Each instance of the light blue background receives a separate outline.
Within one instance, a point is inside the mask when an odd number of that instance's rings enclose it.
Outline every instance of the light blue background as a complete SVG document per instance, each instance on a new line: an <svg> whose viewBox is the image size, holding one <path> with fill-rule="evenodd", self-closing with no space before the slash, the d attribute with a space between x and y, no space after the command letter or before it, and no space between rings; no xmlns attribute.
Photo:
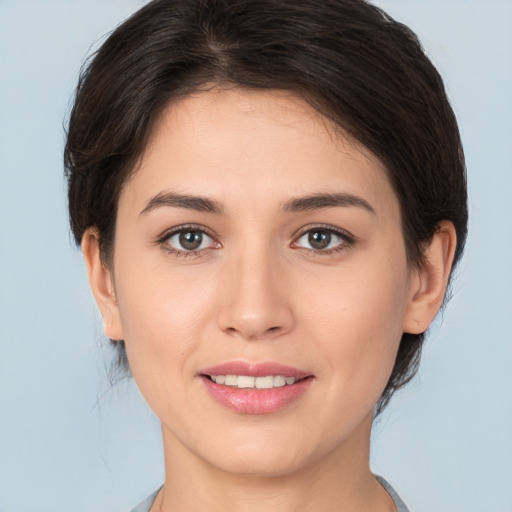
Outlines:
<svg viewBox="0 0 512 512"><path fill-rule="evenodd" d="M62 125L82 61L91 45L144 2L133 0L0 0L0 437L0 512L126 512L163 481L159 425L130 381L110 389L105 370L109 356L87 283L80 253L71 244L67 225L61 157L64 137ZM465 259L459 269L453 298L441 322L437 321L426 347L419 377L397 396L374 430L373 469L389 478L414 512L512 512L512 497L512 283L512 2L505 0L381 0L377 3L417 32L445 79L459 121L466 150L470 190L471 228Z"/></svg>

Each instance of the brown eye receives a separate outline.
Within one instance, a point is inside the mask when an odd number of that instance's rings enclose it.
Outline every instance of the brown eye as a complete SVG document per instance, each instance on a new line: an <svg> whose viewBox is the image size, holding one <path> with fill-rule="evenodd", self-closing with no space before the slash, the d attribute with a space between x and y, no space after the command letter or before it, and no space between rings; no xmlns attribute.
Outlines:
<svg viewBox="0 0 512 512"><path fill-rule="evenodd" d="M332 236L331 233L324 231L312 231L308 233L308 242L310 246L314 249L320 250L325 249L330 246Z"/></svg>
<svg viewBox="0 0 512 512"><path fill-rule="evenodd" d="M174 249L178 251L189 252L198 251L210 247L213 243L213 239L201 230L184 229L174 233L167 239L167 243Z"/></svg>
<svg viewBox="0 0 512 512"><path fill-rule="evenodd" d="M183 232L179 234L179 242L181 247L187 250L197 250L201 245L203 238L202 232L196 231L190 231L188 232Z"/></svg>
<svg viewBox="0 0 512 512"><path fill-rule="evenodd" d="M347 247L352 244L352 240L349 236L334 230L327 229L315 228L307 231L302 234L292 246L315 251L330 253L328 252L331 250L335 250Z"/></svg>

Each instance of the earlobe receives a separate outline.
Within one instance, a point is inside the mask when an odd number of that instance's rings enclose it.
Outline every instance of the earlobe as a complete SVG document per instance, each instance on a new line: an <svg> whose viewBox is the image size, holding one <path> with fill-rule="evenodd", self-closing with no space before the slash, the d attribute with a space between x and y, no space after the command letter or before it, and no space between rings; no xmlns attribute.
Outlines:
<svg viewBox="0 0 512 512"><path fill-rule="evenodd" d="M437 314L443 302L453 262L456 245L456 233L453 224L448 221L441 221L431 241L424 251L424 262L421 267L412 274L410 282L410 298L404 317L403 331L412 334L419 334L425 332Z"/></svg>
<svg viewBox="0 0 512 512"><path fill-rule="evenodd" d="M81 247L85 262L90 286L95 299L104 321L104 329L106 336L114 340L121 340L124 338L120 318L119 310L116 298L113 277L111 271L104 263L101 258L100 251L100 239L98 231L94 228L89 228L85 232L82 238Z"/></svg>

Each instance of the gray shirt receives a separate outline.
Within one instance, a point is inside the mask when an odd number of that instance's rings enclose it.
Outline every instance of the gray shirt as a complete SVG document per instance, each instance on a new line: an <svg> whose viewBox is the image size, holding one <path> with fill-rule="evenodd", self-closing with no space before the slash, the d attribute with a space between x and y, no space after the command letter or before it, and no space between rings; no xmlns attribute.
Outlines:
<svg viewBox="0 0 512 512"><path fill-rule="evenodd" d="M383 478L377 475L376 474L376 478L392 498L397 508L397 512L410 512L408 508L400 498L396 492L388 482ZM158 489L149 496L142 502L136 507L131 512L149 512L152 505L160 489Z"/></svg>
<svg viewBox="0 0 512 512"><path fill-rule="evenodd" d="M381 484L391 497L394 502L398 512L410 512L410 511L405 504L398 495L391 485L383 478L381 476L375 475L376 478L380 484Z"/></svg>

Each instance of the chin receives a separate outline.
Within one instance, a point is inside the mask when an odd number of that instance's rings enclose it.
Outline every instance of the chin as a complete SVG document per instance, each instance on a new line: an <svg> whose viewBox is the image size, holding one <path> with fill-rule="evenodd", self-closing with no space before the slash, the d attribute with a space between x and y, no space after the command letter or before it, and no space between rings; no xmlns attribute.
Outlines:
<svg viewBox="0 0 512 512"><path fill-rule="evenodd" d="M296 472L306 465L308 461L296 456L282 456L282 453L276 454L260 453L258 454L248 454L240 457L236 456L215 461L215 466L220 470L229 474L247 477L262 478L271 478L287 476Z"/></svg>
<svg viewBox="0 0 512 512"><path fill-rule="evenodd" d="M195 453L209 464L228 474L243 476L268 478L285 476L295 473L311 463L317 458L330 451L330 447L324 446L322 451L322 443L318 443L314 446L301 436L295 436L289 432L260 433L259 438L248 441L247 437L241 440L237 435L227 439L228 443L219 442L208 445L215 448L202 453Z"/></svg>

